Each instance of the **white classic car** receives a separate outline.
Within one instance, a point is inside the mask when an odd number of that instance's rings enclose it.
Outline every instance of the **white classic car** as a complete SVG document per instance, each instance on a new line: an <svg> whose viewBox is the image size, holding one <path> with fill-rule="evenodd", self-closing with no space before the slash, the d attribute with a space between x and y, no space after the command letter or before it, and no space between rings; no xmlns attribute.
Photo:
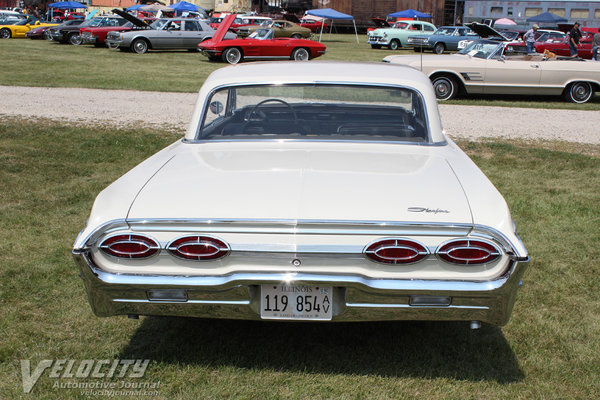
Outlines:
<svg viewBox="0 0 600 400"><path fill-rule="evenodd" d="M576 58L540 54L526 55L510 55L506 49L510 47L510 43L494 40L480 39L470 43L457 53L446 55L396 55L384 57L383 61L387 63L409 65L425 73L431 80L438 100L449 100L460 94L500 94L535 95L562 95L566 100L577 103L585 103L591 99L595 91L600 90L600 63Z"/></svg>
<svg viewBox="0 0 600 400"><path fill-rule="evenodd" d="M93 311L100 317L122 314L190 316L218 318L344 321L385 320L460 320L501 325L508 321L528 258L503 197L477 167L443 132L435 96L428 78L412 68L383 64L271 62L222 68L212 73L201 88L192 120L185 137L138 165L99 194L87 223L75 241L74 251Z"/></svg>

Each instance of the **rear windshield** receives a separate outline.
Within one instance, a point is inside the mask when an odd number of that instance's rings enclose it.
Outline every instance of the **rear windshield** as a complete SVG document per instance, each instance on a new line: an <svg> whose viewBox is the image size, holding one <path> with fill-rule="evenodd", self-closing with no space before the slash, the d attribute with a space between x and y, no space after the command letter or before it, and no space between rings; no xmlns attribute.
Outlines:
<svg viewBox="0 0 600 400"><path fill-rule="evenodd" d="M400 141L429 143L430 139L423 101L419 92L406 88L356 85L297 84L293 85L266 85L227 87L215 91L210 97L197 138L201 140L214 140L279 139Z"/></svg>

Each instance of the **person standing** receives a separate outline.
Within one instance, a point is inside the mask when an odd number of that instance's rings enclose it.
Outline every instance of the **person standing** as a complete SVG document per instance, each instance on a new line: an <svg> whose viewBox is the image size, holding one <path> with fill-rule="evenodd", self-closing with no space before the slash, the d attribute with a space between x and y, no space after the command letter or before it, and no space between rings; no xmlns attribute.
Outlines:
<svg viewBox="0 0 600 400"><path fill-rule="evenodd" d="M569 43L570 53L571 57L574 57L578 55L578 50L579 42L581 38L582 35L580 30L579 27L580 26L579 22L575 22L573 28L570 30L569 35Z"/></svg>
<svg viewBox="0 0 600 400"><path fill-rule="evenodd" d="M537 24L534 24L531 29L526 32L523 37L524 42L525 40L526 46L526 50L527 54L530 54L534 52L535 34L539 27Z"/></svg>
<svg viewBox="0 0 600 400"><path fill-rule="evenodd" d="M600 29L599 32L595 34L594 34L593 38L592 57L593 60L600 61L599 55L598 52L600 48Z"/></svg>

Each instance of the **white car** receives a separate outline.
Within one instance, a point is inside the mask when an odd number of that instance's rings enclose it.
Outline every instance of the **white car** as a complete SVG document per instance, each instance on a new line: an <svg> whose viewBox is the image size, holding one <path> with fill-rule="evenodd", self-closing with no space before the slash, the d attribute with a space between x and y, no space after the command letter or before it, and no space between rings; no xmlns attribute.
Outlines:
<svg viewBox="0 0 600 400"><path fill-rule="evenodd" d="M458 320L501 325L508 321L528 258L503 197L474 163L443 132L435 95L427 77L413 68L385 64L280 62L247 64L223 68L212 73L203 85L186 136L140 164L97 195L88 223L74 242L74 251L93 311L100 317L121 314L191 316L217 318L340 321L392 320Z"/></svg>

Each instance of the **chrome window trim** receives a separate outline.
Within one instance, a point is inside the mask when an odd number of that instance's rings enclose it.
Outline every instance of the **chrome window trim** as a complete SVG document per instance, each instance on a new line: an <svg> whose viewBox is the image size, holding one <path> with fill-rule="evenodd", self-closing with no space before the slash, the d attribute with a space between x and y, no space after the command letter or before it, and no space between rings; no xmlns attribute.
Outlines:
<svg viewBox="0 0 600 400"><path fill-rule="evenodd" d="M302 234L376 235L378 234L390 236L390 229L397 229L402 232L398 236L410 234L420 236L427 235L450 236L459 234L496 241L503 246L507 255L519 261L523 261L529 258L527 253L521 253L503 233L492 227L477 224L461 223L413 222L392 221L338 220L252 219L227 218L183 219L153 218L155 219L121 219L109 221L101 225L88 234L83 241L83 247L74 249L75 254L81 252L93 245L102 235L119 230L126 229L136 231L137 225L148 231L170 231L172 227L151 227L152 224L163 225L181 225L186 224L207 225L206 231L215 232ZM247 228L234 226L229 229L215 229L214 225L244 224L271 225L266 229ZM340 228L319 228L325 225L336 225ZM190 232L201 233L195 226ZM346 226L353 226L352 231L342 228ZM367 228L381 228L380 232L376 230L367 230ZM364 230L355 228L361 226ZM521 240L517 234L517 240Z"/></svg>
<svg viewBox="0 0 600 400"><path fill-rule="evenodd" d="M226 84L215 86L205 97L201 115L194 138L188 142L197 143L210 142L210 140L201 139L201 129L204 124L209 107L210 100L216 91L226 88L267 85L270 86L297 85L334 85L357 86L369 86L384 87L410 90L418 95L421 101L423 108L425 121L429 122L429 117L426 103L423 94L415 88L402 85L363 82L325 81L302 81L285 83L281 83L270 81L261 81L244 83ZM429 123L427 125L427 134L429 142L424 144L430 145L437 142L432 142L432 136ZM303 140L315 142L319 140ZM356 141L363 143L372 141ZM237 140L229 139L228 141L239 141ZM345 142L341 140L339 142Z"/></svg>

